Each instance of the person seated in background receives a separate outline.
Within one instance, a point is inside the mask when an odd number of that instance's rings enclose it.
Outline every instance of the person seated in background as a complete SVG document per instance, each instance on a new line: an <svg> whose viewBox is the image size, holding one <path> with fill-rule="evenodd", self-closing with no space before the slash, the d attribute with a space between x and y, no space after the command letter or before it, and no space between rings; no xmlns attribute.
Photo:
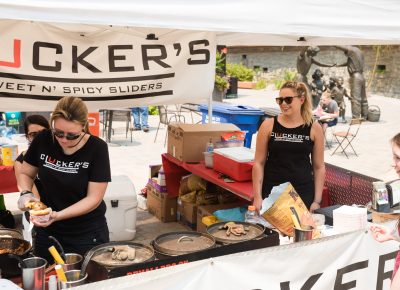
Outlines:
<svg viewBox="0 0 400 290"><path fill-rule="evenodd" d="M140 107L135 107L131 108L132 113L134 122L134 130L142 130L145 132L149 132L148 118L149 110L147 106L144 106Z"/></svg>
<svg viewBox="0 0 400 290"><path fill-rule="evenodd" d="M339 108L337 102L331 98L331 94L328 92L324 92L321 97L320 105L313 112L319 119L324 131L324 133L327 127L335 126L337 123L339 115Z"/></svg>

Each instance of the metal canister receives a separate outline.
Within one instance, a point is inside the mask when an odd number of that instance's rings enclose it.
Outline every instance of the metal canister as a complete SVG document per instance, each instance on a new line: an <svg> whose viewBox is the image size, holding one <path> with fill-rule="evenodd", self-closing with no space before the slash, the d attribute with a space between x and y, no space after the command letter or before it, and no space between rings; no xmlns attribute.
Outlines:
<svg viewBox="0 0 400 290"><path fill-rule="evenodd" d="M1 149L2 157L2 162L4 166L10 166L14 165L14 162L17 157L18 151L18 146L16 145L2 145Z"/></svg>

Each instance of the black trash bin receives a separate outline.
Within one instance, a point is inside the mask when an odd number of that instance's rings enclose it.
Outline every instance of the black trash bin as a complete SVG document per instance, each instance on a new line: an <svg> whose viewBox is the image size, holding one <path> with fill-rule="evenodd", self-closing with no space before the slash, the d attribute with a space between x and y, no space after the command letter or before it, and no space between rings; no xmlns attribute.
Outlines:
<svg viewBox="0 0 400 290"><path fill-rule="evenodd" d="M229 89L227 91L226 97L227 99L232 98L237 98L238 96L238 81L237 77L230 77L229 80Z"/></svg>

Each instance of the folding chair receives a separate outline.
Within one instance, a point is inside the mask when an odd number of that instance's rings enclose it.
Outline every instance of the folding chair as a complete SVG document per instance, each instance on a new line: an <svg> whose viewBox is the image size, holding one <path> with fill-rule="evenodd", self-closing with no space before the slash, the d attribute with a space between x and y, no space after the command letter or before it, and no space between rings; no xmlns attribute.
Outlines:
<svg viewBox="0 0 400 290"><path fill-rule="evenodd" d="M181 122L181 118L182 119L184 124L185 122L185 117L182 115L177 111L170 111L167 106L158 106L159 119L159 123L157 129L154 141L155 143L156 141L159 129L161 124L168 126L171 122L173 120L176 122ZM167 131L166 133L164 143L164 147L166 144Z"/></svg>
<svg viewBox="0 0 400 290"><path fill-rule="evenodd" d="M363 119L356 118L358 119L352 119L350 122L346 131L343 131L333 132L333 135L338 143L338 145L332 153L331 155L335 154L335 153L340 147L342 150L342 154L343 152L348 159L348 156L346 150L349 146L353 151L356 156L358 156L354 148L351 143L356 137Z"/></svg>

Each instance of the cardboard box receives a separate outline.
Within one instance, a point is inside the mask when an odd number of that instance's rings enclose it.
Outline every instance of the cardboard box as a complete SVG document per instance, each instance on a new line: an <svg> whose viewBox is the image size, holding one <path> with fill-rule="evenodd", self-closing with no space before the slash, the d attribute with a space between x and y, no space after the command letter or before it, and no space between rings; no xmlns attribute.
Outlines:
<svg viewBox="0 0 400 290"><path fill-rule="evenodd" d="M183 219L184 220L191 224L196 224L197 220L197 205L195 204L184 202L179 200L178 203L177 209L178 213Z"/></svg>
<svg viewBox="0 0 400 290"><path fill-rule="evenodd" d="M168 192L161 192L156 189L153 185L148 183L147 186L147 203L148 211L151 213L163 222L171 222L176 221L177 211L177 198L168 196Z"/></svg>
<svg viewBox="0 0 400 290"><path fill-rule="evenodd" d="M226 209L238 207L245 205L249 202L247 201L239 201L239 202L224 204L220 204L208 205L198 206L197 211L197 231L200 232L206 232L207 225L206 227L206 225L202 223L202 218L206 216L212 216L215 211L222 209Z"/></svg>
<svg viewBox="0 0 400 290"><path fill-rule="evenodd" d="M227 123L209 124L190 124L174 123L168 125L168 138L167 153L181 161L188 162L198 162L204 160L203 152L205 151L207 142L211 139L214 144L218 141L221 141L221 134L229 132L241 131L236 125Z"/></svg>
<svg viewBox="0 0 400 290"><path fill-rule="evenodd" d="M149 165L149 175L148 184L150 184L159 191L162 192L167 192L167 190L166 186L163 186L159 185L157 181L158 177L159 170L160 170L162 165L161 164L159 165Z"/></svg>

